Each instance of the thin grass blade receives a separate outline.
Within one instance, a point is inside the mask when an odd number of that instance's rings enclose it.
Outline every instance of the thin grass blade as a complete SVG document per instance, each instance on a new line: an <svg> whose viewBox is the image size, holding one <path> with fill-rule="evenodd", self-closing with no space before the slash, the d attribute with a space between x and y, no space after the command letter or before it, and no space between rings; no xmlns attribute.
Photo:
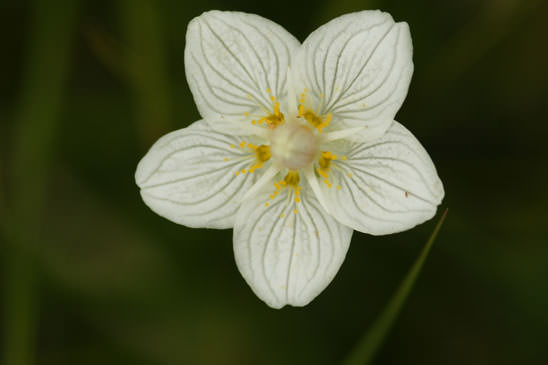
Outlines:
<svg viewBox="0 0 548 365"><path fill-rule="evenodd" d="M446 208L440 219L418 257L402 282L384 309L367 332L362 338L354 349L343 363L346 365L361 365L371 363L376 353L382 345L396 320L415 282L444 221L448 211Z"/></svg>

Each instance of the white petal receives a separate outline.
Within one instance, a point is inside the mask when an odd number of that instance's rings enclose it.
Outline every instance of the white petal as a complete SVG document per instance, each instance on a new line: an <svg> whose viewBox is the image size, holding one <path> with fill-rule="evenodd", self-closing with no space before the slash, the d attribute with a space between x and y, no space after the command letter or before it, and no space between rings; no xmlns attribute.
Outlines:
<svg viewBox="0 0 548 365"><path fill-rule="evenodd" d="M443 185L429 156L416 138L398 122L394 122L383 137L373 142L359 143L348 141L336 141L324 147L337 155L337 159L331 162L328 177L331 187L322 182L322 192L331 214L342 223L362 232L377 235L399 232L413 227L433 217L444 195Z"/></svg>
<svg viewBox="0 0 548 365"><path fill-rule="evenodd" d="M326 132L348 128L364 126L375 131L375 136L381 136L389 127L406 96L413 70L412 55L412 43L407 23L395 23L389 14L378 11L362 11L341 16L320 27L307 38L295 57L293 69L300 88L307 88L312 105L321 106L318 111L322 115L332 114L333 119Z"/></svg>
<svg viewBox="0 0 548 365"><path fill-rule="evenodd" d="M136 181L141 189L142 198L149 207L158 214L174 222L191 227L222 228L231 228L234 223L234 218L243 196L267 167L266 165L252 173L241 173L242 169L247 169L256 162L253 152L249 147L240 148L240 143L244 140L237 137L227 135L214 131L203 121L197 121L189 127L168 134L159 139L140 162L136 172ZM246 137L245 142L258 144L258 141Z"/></svg>
<svg viewBox="0 0 548 365"><path fill-rule="evenodd" d="M245 279L257 296L273 308L280 308L287 304L295 306L304 306L317 296L332 280L343 261L349 246L352 230L342 225L326 213L305 182L301 191L301 202L295 203L293 189L284 188L273 200L269 199L269 193L264 191L248 201L244 202L238 213L234 229L234 249L237 266Z"/></svg>
<svg viewBox="0 0 548 365"><path fill-rule="evenodd" d="M187 79L199 110L203 118L217 120L221 128L229 128L237 131L237 126L246 126L258 116L266 116L272 113L274 104L267 90L278 100L284 99L286 95L286 75L292 56L300 45L296 39L279 25L257 15L235 12L209 11L192 20L188 27L186 38L185 63Z"/></svg>

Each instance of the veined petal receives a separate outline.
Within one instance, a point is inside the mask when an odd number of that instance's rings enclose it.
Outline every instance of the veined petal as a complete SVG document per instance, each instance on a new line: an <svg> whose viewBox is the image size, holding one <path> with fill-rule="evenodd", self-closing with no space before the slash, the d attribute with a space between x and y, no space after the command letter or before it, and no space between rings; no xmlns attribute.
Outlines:
<svg viewBox="0 0 548 365"><path fill-rule="evenodd" d="M368 133L379 137L388 129L406 96L413 70L412 55L412 43L407 23L395 23L389 14L378 11L362 11L344 15L333 20L319 28L307 38L295 57L293 69L297 87L307 90L310 105L316 105L318 109L316 113L320 115L332 114L332 122L325 132L363 126L375 131Z"/></svg>
<svg viewBox="0 0 548 365"><path fill-rule="evenodd" d="M220 228L231 228L242 197L258 178L267 165L249 174L250 167L256 163L253 147L261 142L247 137L243 139L236 136L222 134L213 130L202 119L188 127L169 133L158 140L139 163L136 173L136 181L141 190L141 195L146 204L156 213L176 223L191 227Z"/></svg>
<svg viewBox="0 0 548 365"><path fill-rule="evenodd" d="M264 191L243 203L238 212L234 228L234 247L236 263L244 278L258 297L273 308L280 308L285 305L304 306L317 296L332 280L344 259L351 239L352 229L342 225L326 213L306 183L299 194L295 195L298 190L288 187L283 188L273 199L269 199L269 194ZM296 201L296 195L301 200Z"/></svg>
<svg viewBox="0 0 548 365"><path fill-rule="evenodd" d="M373 142L361 143L339 140L324 147L337 156L330 163L329 169L321 171L324 176L318 176L322 181L322 193L331 214L342 223L362 232L377 235L393 233L409 229L433 217L444 195L443 185L429 156L416 138L398 122L394 122L383 137Z"/></svg>
<svg viewBox="0 0 548 365"><path fill-rule="evenodd" d="M214 127L238 131L238 127L250 125L251 121L273 113L276 102L284 99L287 93L286 86L286 75L292 56L300 45L296 39L279 25L257 15L235 12L209 11L192 20L188 27L186 38L185 61L187 79L202 118L219 121Z"/></svg>

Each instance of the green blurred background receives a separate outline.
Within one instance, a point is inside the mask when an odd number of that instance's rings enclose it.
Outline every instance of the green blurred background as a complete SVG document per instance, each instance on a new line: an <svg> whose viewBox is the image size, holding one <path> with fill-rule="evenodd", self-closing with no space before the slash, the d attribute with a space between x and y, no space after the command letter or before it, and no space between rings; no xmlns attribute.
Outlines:
<svg viewBox="0 0 548 365"><path fill-rule="evenodd" d="M434 220L405 233L382 237L355 233L345 263L330 286L307 307L272 310L255 297L235 267L232 250L232 231L196 230L176 225L152 213L141 201L133 176L137 162L160 135L187 125L199 117L185 79L183 59L185 31L189 20L209 9L238 10L260 14L284 26L301 40L325 21L347 12L377 7L410 24L414 45L415 72L407 100L396 117L423 142L436 164L447 191L442 207L449 207L449 215L416 286L388 340L376 358L378 364L548 364L548 179L547 158L548 52L546 47L548 2L540 0L383 0L268 1L93 0L2 0L0 7L0 195L1 261L0 302L2 306L0 362L6 365L63 364L337 364L348 354L384 306L432 231Z"/></svg>

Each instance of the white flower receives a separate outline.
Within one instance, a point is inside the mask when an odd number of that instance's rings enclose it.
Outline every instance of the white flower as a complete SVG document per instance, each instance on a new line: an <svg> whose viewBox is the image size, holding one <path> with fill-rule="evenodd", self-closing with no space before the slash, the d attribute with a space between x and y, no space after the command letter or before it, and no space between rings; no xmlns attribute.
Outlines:
<svg viewBox="0 0 548 365"><path fill-rule="evenodd" d="M235 12L209 11L194 19L188 26L185 55L186 75L202 119L185 128L168 134L157 141L138 165L136 176L143 200L152 210L171 221L191 227L234 228L234 252L238 268L257 296L274 308L306 305L330 283L343 261L354 230L375 235L387 234L406 230L433 217L444 195L443 187L431 159L415 137L394 118L406 95L413 70L411 37L407 23L394 23L389 14L378 11L364 11L341 16L320 27L301 44L280 26L257 15Z"/></svg>

